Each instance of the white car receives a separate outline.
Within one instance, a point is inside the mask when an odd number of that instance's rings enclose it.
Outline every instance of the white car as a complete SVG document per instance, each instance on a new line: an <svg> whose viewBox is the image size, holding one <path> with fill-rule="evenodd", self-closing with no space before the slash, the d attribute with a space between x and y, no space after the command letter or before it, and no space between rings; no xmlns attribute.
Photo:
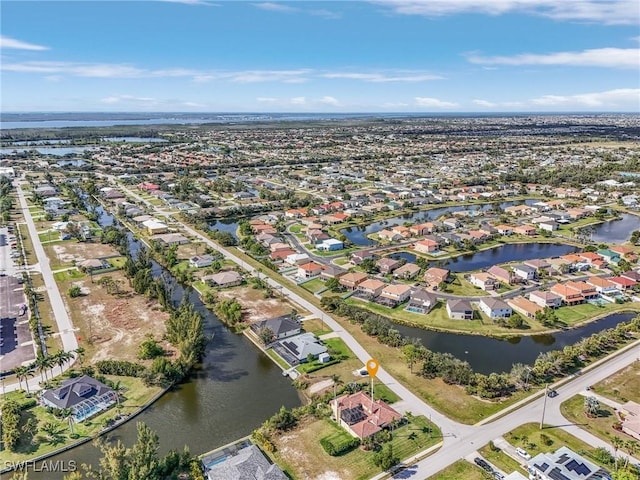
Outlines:
<svg viewBox="0 0 640 480"><path fill-rule="evenodd" d="M531 459L531 455L523 449L519 447L516 448L516 453L520 456L526 459L526 460L530 460Z"/></svg>

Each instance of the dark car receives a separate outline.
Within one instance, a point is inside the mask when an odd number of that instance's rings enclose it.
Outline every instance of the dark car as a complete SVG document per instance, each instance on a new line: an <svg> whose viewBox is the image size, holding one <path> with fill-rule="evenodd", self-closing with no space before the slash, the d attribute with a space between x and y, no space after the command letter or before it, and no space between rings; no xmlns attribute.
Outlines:
<svg viewBox="0 0 640 480"><path fill-rule="evenodd" d="M557 396L558 396L558 392L556 390L552 390L547 393L548 397L553 398Z"/></svg>
<svg viewBox="0 0 640 480"><path fill-rule="evenodd" d="M479 457L475 457L474 461L477 465L485 470L490 472L493 470L491 466L483 459Z"/></svg>

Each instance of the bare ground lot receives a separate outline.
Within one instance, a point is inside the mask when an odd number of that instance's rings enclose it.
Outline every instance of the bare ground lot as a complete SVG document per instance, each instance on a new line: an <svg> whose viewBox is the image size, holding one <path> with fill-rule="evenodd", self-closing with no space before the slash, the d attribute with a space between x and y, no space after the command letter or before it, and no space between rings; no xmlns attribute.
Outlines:
<svg viewBox="0 0 640 480"><path fill-rule="evenodd" d="M302 316L306 313L299 307L293 305L289 302L280 298L264 298L264 291L252 287L248 285L219 290L217 294L220 299L236 299L242 305L244 314L244 321L249 323L289 314L295 308Z"/></svg>
<svg viewBox="0 0 640 480"><path fill-rule="evenodd" d="M110 256L119 254L111 245L99 243L87 242L65 242L60 244L45 245L45 249L54 266L55 266L55 259L59 258L60 263L67 264L84 260L90 258L97 258Z"/></svg>

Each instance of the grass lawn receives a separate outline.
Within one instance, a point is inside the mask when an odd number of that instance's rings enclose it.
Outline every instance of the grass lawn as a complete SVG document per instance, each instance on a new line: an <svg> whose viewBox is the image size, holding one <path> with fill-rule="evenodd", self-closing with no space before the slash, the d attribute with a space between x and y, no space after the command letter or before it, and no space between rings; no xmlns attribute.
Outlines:
<svg viewBox="0 0 640 480"><path fill-rule="evenodd" d="M304 288L312 293L314 293L320 290L325 288L325 285L323 281L318 278L315 278L301 285Z"/></svg>
<svg viewBox="0 0 640 480"><path fill-rule="evenodd" d="M567 400L561 404L561 412L567 419L573 423L579 424L581 428L586 430L610 444L612 437L618 437L624 441L631 440L635 440L629 436L612 428L612 424L619 422L612 408L601 403L600 406L599 416L592 418L586 416L584 409L585 396L577 395Z"/></svg>
<svg viewBox="0 0 640 480"><path fill-rule="evenodd" d="M532 457L543 452L553 451L562 446L566 446L575 452L585 456L592 462L599 464L599 462L589 454L594 448L576 437L558 428L547 426L541 431L538 423L529 423L523 425L504 435L504 438L510 443L515 446L524 448ZM541 436L543 434L547 436L546 445ZM601 465L606 468L611 468L606 465Z"/></svg>
<svg viewBox="0 0 640 480"><path fill-rule="evenodd" d="M56 281L73 280L79 279L85 277L86 275L78 270L76 268L62 271L54 273L54 278L55 276Z"/></svg>
<svg viewBox="0 0 640 480"><path fill-rule="evenodd" d="M43 432L39 431L34 437L23 432L15 452L2 451L2 456L4 461L21 461L53 451L72 443L81 438L92 437L98 434L104 427L108 421L112 420L119 414L130 414L136 411L162 390L158 387L145 387L141 379L126 377L107 376L110 380L121 383L125 390L121 395L120 412L116 406L84 422L73 424L73 432L78 435L78 439L70 438L70 428L67 422L57 418L40 405L21 411L20 428L31 418L35 418L41 428L46 422L51 422L59 426L57 438L50 441ZM27 399L25 392L12 392L11 397L6 396L20 402Z"/></svg>
<svg viewBox="0 0 640 480"><path fill-rule="evenodd" d="M37 258L35 254L32 242L29 235L27 225L25 224L21 224L18 226L22 240L22 241L26 256L26 260L28 265L32 265L38 262Z"/></svg>
<svg viewBox="0 0 640 480"><path fill-rule="evenodd" d="M277 463L286 465L288 473L295 479L317 478L332 471L336 477L355 480L367 479L381 471L373 463L374 452L357 448L343 455L334 457L327 454L318 443L321 438L341 439L346 433L332 421L307 418L301 422L299 426L275 439L277 450L273 455ZM439 442L441 434L435 425L431 424L425 417L414 417L409 423L393 431L393 451L403 460Z"/></svg>
<svg viewBox="0 0 640 480"><path fill-rule="evenodd" d="M350 260L346 257L339 257L341 258L334 259L333 262L334 263L337 265L342 266L350 262Z"/></svg>
<svg viewBox="0 0 640 480"><path fill-rule="evenodd" d="M314 318L312 319L303 321L303 327L305 331L313 333L317 336L321 336L328 333L330 333L333 331L320 319Z"/></svg>
<svg viewBox="0 0 640 480"><path fill-rule="evenodd" d="M488 444L478 450L481 455L490 462L500 469L509 474L516 470L523 474L527 473L516 460L501 451L495 451L490 448L489 444Z"/></svg>
<svg viewBox="0 0 640 480"><path fill-rule="evenodd" d="M589 303L586 303L573 306L565 306L558 309L555 312L559 320L569 325L572 325L592 318L596 316L605 315L618 311L638 309L638 304L618 304L606 302L603 306L594 305Z"/></svg>
<svg viewBox="0 0 640 480"><path fill-rule="evenodd" d="M355 358L355 356L342 339L338 338L330 338L323 341L324 344L330 349L334 351L335 355L339 357L344 360Z"/></svg>
<svg viewBox="0 0 640 480"><path fill-rule="evenodd" d="M459 460L445 469L430 477L429 480L484 480L490 479L494 478L480 468L464 460Z"/></svg>
<svg viewBox="0 0 640 480"><path fill-rule="evenodd" d="M52 334L57 332L57 325L47 290L46 290L41 274L31 274L31 279L33 288L37 293L37 300L38 310L40 314L41 322L45 334L48 334L46 341L47 347L53 351L57 351L62 349L62 343L60 338L51 336Z"/></svg>
<svg viewBox="0 0 640 480"><path fill-rule="evenodd" d="M295 225L291 225L289 229L291 233L298 234L300 233L303 227L301 224L293 224Z"/></svg>
<svg viewBox="0 0 640 480"><path fill-rule="evenodd" d="M593 386L594 391L599 394L610 398L616 400L621 403L625 403L630 400L640 402L640 361L636 361L609 378L605 379Z"/></svg>
<svg viewBox="0 0 640 480"><path fill-rule="evenodd" d="M453 275L455 279L446 286L446 293L450 293L455 295L464 296L484 296L488 293L473 285L468 281L464 278L464 274L457 273Z"/></svg>
<svg viewBox="0 0 640 480"><path fill-rule="evenodd" d="M273 350L271 349L267 349L269 350L266 350L267 355L271 358L280 366L284 369L289 369L291 366L281 357Z"/></svg>

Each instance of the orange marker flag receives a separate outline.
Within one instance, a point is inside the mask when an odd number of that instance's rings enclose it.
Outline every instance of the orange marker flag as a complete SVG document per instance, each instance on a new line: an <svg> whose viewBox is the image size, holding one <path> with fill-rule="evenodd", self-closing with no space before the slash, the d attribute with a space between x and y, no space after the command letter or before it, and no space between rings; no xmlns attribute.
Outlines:
<svg viewBox="0 0 640 480"><path fill-rule="evenodd" d="M371 377L375 377L377 373L379 366L379 365L378 361L374 359L370 359L367 363L366 365L367 371Z"/></svg>

